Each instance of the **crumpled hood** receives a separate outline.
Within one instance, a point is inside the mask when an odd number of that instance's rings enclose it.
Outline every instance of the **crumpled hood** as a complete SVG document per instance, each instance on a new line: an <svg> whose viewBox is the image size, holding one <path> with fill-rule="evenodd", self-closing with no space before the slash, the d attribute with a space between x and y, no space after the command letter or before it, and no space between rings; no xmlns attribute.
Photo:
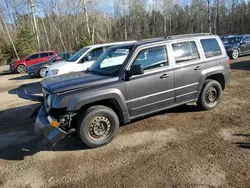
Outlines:
<svg viewBox="0 0 250 188"><path fill-rule="evenodd" d="M226 44L224 45L226 50L227 49L235 48L239 47L239 44L235 43L237 44Z"/></svg>
<svg viewBox="0 0 250 188"><path fill-rule="evenodd" d="M75 89L79 89L91 87L114 81L114 80L118 80L118 77L102 76L80 72L73 72L71 73L65 74L49 78L44 79L41 83L42 87L45 88L48 92L53 94L67 91Z"/></svg>

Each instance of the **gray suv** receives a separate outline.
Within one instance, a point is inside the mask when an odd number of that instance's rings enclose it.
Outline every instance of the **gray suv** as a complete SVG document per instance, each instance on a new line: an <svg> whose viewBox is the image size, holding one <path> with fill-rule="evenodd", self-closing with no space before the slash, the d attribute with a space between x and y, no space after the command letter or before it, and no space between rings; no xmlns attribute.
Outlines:
<svg viewBox="0 0 250 188"><path fill-rule="evenodd" d="M43 101L41 108L37 112L37 117L35 125L35 130L36 134L45 136L45 144L52 146L67 135L73 129L75 129L80 140L86 145L91 148L102 146L110 142L117 133L120 125L129 122L134 119L191 102L197 102L197 105L203 110L208 110L215 107L219 104L222 93L230 79L231 70L228 56L221 40L217 35L203 34L194 34L192 35L182 35L143 41L135 43L116 46L110 48L104 53L100 57L86 72L71 73L47 79L42 82L44 97L33 96L26 94L19 94L23 98Z"/></svg>

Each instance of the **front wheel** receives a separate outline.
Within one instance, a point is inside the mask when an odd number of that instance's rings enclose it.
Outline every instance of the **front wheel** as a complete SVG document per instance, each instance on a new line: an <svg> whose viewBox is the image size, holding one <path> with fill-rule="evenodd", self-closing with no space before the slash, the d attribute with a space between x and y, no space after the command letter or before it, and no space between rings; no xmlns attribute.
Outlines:
<svg viewBox="0 0 250 188"><path fill-rule="evenodd" d="M232 52L231 57L233 59L237 59L239 56L239 51L236 49L235 48Z"/></svg>
<svg viewBox="0 0 250 188"><path fill-rule="evenodd" d="M219 104L222 92L222 89L220 83L215 80L207 79L209 80L205 80L201 93L197 102L198 106L203 110L209 110L214 108L215 107Z"/></svg>
<svg viewBox="0 0 250 188"><path fill-rule="evenodd" d="M47 68L41 68L39 71L39 75L42 79L43 78L45 77L46 69Z"/></svg>
<svg viewBox="0 0 250 188"><path fill-rule="evenodd" d="M119 127L119 120L117 114L110 108L105 106L99 105L95 106L93 106L87 109L80 120L77 127L77 133L79 138L84 144L90 148L94 148L102 146L107 144L112 141L116 134L117 134Z"/></svg>
<svg viewBox="0 0 250 188"><path fill-rule="evenodd" d="M27 71L27 69L25 65L18 65L17 68L17 72L20 74L28 72Z"/></svg>

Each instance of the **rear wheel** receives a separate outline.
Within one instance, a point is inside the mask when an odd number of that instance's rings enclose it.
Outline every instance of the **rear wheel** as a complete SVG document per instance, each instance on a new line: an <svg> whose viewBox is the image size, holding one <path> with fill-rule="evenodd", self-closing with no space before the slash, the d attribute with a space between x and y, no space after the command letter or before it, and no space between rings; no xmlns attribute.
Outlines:
<svg viewBox="0 0 250 188"><path fill-rule="evenodd" d="M87 109L80 120L78 124L77 129L78 136L83 143L87 146L91 148L99 147L111 142L117 133L119 128L119 120L117 114L110 108L105 106L97 105L98 106L93 106Z"/></svg>
<svg viewBox="0 0 250 188"><path fill-rule="evenodd" d="M204 83L202 91L200 95L197 103L200 108L204 110L208 110L212 109L218 105L220 101L222 90L220 83L215 80L207 79Z"/></svg>
<svg viewBox="0 0 250 188"><path fill-rule="evenodd" d="M27 71L27 69L25 65L18 65L17 68L17 72L21 74L24 73L28 72Z"/></svg>
<svg viewBox="0 0 250 188"><path fill-rule="evenodd" d="M45 77L46 69L47 68L41 68L39 71L39 75L42 79L43 78Z"/></svg>

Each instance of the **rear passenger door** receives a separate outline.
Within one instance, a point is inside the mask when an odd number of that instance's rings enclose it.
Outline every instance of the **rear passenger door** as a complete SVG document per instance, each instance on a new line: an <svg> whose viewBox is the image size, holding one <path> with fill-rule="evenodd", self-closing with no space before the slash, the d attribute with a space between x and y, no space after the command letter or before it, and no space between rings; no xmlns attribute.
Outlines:
<svg viewBox="0 0 250 188"><path fill-rule="evenodd" d="M144 69L144 74L130 77L130 80L126 82L126 90L127 94L126 99L126 103L130 111L130 116L136 117L160 110L168 107L173 106L174 98L174 76L171 64L169 63L168 58L166 45L161 46L141 48L139 52L135 54L134 59L131 66L140 64Z"/></svg>
<svg viewBox="0 0 250 188"><path fill-rule="evenodd" d="M206 67L205 62L204 64L201 57L201 53L198 49L198 42L194 40L190 40L190 41L179 42L173 43L171 45L174 58L175 81L175 105L179 105L193 100L197 98L197 96L199 88L199 81L201 77L201 73Z"/></svg>
<svg viewBox="0 0 250 188"><path fill-rule="evenodd" d="M34 54L30 56L28 57L30 58L26 59L26 63L27 67L28 67L38 62L36 61L39 61L40 55L40 54Z"/></svg>
<svg viewBox="0 0 250 188"><path fill-rule="evenodd" d="M41 52L39 62L47 61L50 56L50 54L46 52L42 53Z"/></svg>

